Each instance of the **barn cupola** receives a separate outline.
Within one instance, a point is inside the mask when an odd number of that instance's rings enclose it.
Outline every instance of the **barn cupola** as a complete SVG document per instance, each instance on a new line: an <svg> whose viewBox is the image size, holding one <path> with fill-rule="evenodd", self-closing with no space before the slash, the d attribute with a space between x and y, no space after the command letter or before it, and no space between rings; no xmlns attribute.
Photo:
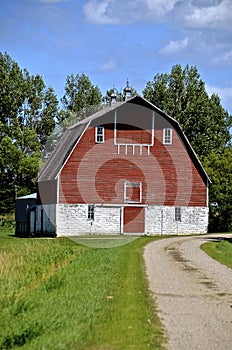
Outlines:
<svg viewBox="0 0 232 350"><path fill-rule="evenodd" d="M117 101L116 100L117 96L114 90L113 91L110 96L111 100L110 104L111 102L111 106L112 105L116 103Z"/></svg>
<svg viewBox="0 0 232 350"><path fill-rule="evenodd" d="M126 87L124 89L124 93L125 101L129 100L132 96L132 89L129 85L128 79L127 78Z"/></svg>

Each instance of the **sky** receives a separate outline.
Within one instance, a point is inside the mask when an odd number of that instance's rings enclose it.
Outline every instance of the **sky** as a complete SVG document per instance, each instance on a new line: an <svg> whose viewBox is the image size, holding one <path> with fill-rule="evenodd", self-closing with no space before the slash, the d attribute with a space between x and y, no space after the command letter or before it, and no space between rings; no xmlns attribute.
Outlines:
<svg viewBox="0 0 232 350"><path fill-rule="evenodd" d="M127 78L131 86L141 94L148 81L152 81L155 75L159 73L170 73L172 66L176 64L196 66L209 94L216 93L220 96L223 107L232 115L232 0L95 0L0 0L0 52L7 52L19 65L22 69L26 68L32 76L36 74L41 75L47 87L52 86L59 99L63 96L67 76L71 74L86 74L94 85L98 85L103 94L109 89L114 87L120 91L125 88Z"/></svg>

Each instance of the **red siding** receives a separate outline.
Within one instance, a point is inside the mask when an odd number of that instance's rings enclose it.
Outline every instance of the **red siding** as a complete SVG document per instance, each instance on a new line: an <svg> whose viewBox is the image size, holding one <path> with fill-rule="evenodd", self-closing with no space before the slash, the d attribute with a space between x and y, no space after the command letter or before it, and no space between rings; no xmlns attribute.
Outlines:
<svg viewBox="0 0 232 350"><path fill-rule="evenodd" d="M73 151L61 172L60 177L60 184L59 199L60 203L115 203L122 204L124 201L124 182L142 182L142 204L189 206L206 206L206 188L202 179L191 160L181 140L173 129L173 144L166 146L162 144L162 127L155 131L155 135L154 146L150 147L150 154L145 146L142 149L142 155L140 155L140 147L136 146L134 149L129 145L126 153L125 146L120 147L120 152L118 155L118 149L113 140L114 132L111 125L108 129L106 125L105 130L105 143L101 144L95 144L95 128L89 127L78 144ZM133 130L123 130L124 136L128 141L132 136ZM145 131L136 133L137 137L147 137L152 133Z"/></svg>
<svg viewBox="0 0 232 350"><path fill-rule="evenodd" d="M202 180L196 168L195 167L193 163L192 165L193 183L191 197L190 202L192 206L206 206L207 190L207 189Z"/></svg>

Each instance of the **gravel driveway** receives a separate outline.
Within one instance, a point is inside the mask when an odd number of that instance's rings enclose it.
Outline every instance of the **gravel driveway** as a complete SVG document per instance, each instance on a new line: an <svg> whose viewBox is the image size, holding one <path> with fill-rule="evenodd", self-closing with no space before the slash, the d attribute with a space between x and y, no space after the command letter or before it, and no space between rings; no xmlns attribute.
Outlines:
<svg viewBox="0 0 232 350"><path fill-rule="evenodd" d="M225 235L206 235L205 236L168 238L151 243L145 247L144 254L150 288L154 296L159 312L159 316L165 328L167 337L167 349L172 350L185 350L198 349L211 350L215 349L220 350L232 350L232 270L210 258L199 248L204 242L221 238ZM232 235L226 235L228 237L232 237Z"/></svg>

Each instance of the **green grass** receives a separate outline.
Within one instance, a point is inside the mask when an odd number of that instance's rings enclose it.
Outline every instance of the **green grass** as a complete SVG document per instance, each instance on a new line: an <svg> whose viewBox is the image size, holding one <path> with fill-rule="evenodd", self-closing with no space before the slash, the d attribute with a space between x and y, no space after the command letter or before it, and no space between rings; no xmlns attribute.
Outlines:
<svg viewBox="0 0 232 350"><path fill-rule="evenodd" d="M231 268L232 268L232 239L223 239L217 242L208 242L202 245L201 248L210 256L219 262Z"/></svg>
<svg viewBox="0 0 232 350"><path fill-rule="evenodd" d="M0 349L57 350L61 349L74 350L88 350L99 349L104 350L123 349L163 349L164 339L161 325L157 316L154 304L148 290L144 264L142 256L143 246L156 238L141 237L128 244L112 248L92 248L78 244L66 238L52 239L20 239L1 232L0 239Z"/></svg>

